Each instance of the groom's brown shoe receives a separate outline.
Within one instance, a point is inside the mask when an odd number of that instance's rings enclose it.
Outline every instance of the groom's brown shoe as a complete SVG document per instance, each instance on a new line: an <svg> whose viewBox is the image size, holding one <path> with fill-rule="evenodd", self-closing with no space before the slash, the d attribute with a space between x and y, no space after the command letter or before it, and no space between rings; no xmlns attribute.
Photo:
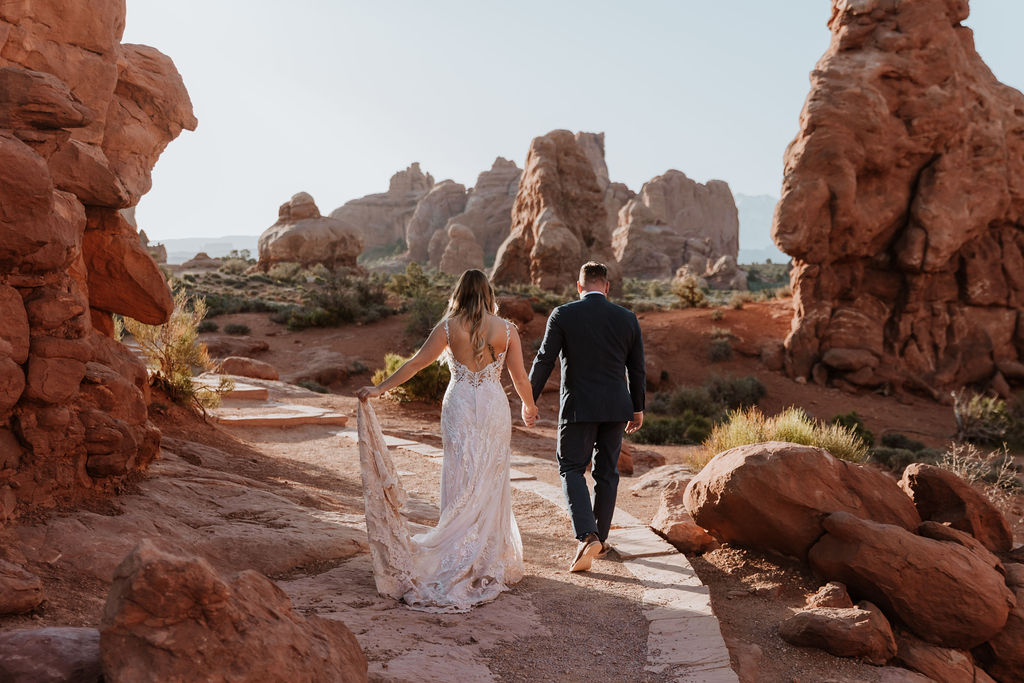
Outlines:
<svg viewBox="0 0 1024 683"><path fill-rule="evenodd" d="M574 559L570 567L570 572L586 571L590 569L594 558L599 554L602 548L602 544L596 533L590 533L584 539L579 542L578 548Z"/></svg>

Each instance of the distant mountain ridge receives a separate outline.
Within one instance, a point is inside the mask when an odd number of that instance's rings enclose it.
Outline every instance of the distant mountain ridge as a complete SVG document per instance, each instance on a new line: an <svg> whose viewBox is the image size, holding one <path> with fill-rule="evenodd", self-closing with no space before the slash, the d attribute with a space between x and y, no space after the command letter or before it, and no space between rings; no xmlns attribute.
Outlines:
<svg viewBox="0 0 1024 683"><path fill-rule="evenodd" d="M241 251L246 248L254 259L257 254L257 245L258 235L231 235L219 237L203 237L175 238L162 240L150 238L151 245L162 244L167 248L167 263L171 265L180 264L192 258L198 253L203 252L214 258L226 256L233 250Z"/></svg>

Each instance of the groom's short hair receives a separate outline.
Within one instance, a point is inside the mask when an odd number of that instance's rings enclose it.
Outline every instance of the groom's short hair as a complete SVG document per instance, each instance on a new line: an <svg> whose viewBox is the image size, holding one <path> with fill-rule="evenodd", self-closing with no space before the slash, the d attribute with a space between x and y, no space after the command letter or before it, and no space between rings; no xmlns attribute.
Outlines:
<svg viewBox="0 0 1024 683"><path fill-rule="evenodd" d="M590 260L581 267L579 277L579 282L584 286L608 282L608 269L604 264Z"/></svg>

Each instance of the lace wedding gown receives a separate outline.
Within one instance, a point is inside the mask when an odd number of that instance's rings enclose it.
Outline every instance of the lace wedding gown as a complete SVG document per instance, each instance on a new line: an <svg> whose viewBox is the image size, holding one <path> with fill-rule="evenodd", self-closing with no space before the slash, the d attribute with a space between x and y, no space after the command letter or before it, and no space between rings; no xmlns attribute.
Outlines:
<svg viewBox="0 0 1024 683"><path fill-rule="evenodd" d="M444 454L442 467L441 514L436 527L415 536L401 512L406 497L384 442L376 415L368 402L359 402L358 429L367 529L376 585L380 595L402 600L412 608L434 612L461 612L493 599L523 577L522 542L512 510L509 478L511 422L508 400L501 385L500 376L508 346L509 330L506 322L506 348L492 363L474 372L451 356L450 346L445 353L452 377L442 402L441 427Z"/></svg>

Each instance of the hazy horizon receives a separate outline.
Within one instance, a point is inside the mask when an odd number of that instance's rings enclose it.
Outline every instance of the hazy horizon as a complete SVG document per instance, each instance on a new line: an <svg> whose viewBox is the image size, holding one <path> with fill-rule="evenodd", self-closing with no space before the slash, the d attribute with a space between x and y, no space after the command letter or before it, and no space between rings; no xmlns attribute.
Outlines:
<svg viewBox="0 0 1024 683"><path fill-rule="evenodd" d="M154 188L139 202L137 221L153 241L195 236L258 235L276 220L278 206L299 190L310 192L324 214L351 199L386 190L389 176L416 161L437 180L449 178L470 187L498 155L522 165L531 139L557 128L605 133L609 176L637 191L649 179L674 167L698 181L725 179L735 194L779 196L784 148L797 133L799 113L809 89L808 74L828 45L829 1L793 0L783 6L750 0L728 3L649 1L624 6L609 1L552 3L524 0L512 6L486 7L460 0L441 0L437 3L300 0L283 11L277 2L213 3L190 0L172 4L129 0L124 41L152 45L169 55L180 69L191 96L200 127L172 142L154 169ZM1017 31L1024 22L1024 2L1010 8L998 0L974 0L970 19L979 52L1002 82L1024 88L1024 67L1016 50Z"/></svg>

